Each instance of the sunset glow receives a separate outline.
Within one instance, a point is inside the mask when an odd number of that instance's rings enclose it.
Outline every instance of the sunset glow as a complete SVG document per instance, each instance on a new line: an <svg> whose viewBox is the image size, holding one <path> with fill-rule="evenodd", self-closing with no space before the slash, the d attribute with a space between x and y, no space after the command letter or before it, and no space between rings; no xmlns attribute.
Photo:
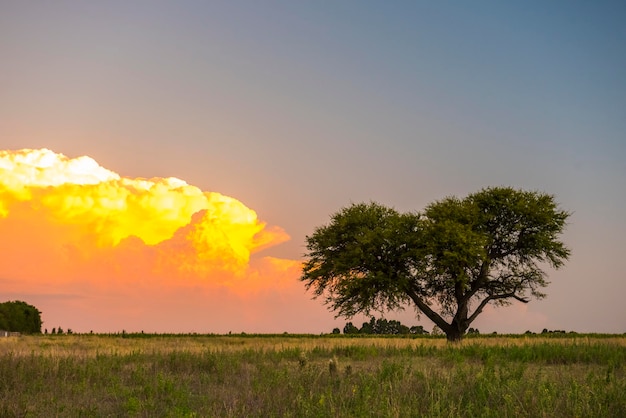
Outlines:
<svg viewBox="0 0 626 418"><path fill-rule="evenodd" d="M262 247L270 246L287 240L288 236L279 228L267 229L265 224L257 219L256 213L237 200L214 192L205 192L176 178L135 179L122 177L102 167L94 160L85 156L72 159L45 149L40 150L0 151L0 215L7 220L31 217L41 219L65 231L60 257L65 258L72 247L88 254L96 249L117 248L125 240L140 240L146 247L154 250L158 265L169 264L174 260L181 270L207 273L216 268L238 271L248 263L250 254Z"/></svg>
<svg viewBox="0 0 626 418"><path fill-rule="evenodd" d="M177 325L180 329L222 331L236 323L243 328L262 320L264 314L254 305L268 303L262 297L288 301L292 300L307 301L298 280L300 261L264 256L251 258L256 252L288 240L289 236L279 227L270 227L258 219L256 212L235 199L215 192L205 192L177 178L126 178L101 166L93 159L85 156L73 158L45 149L0 152L0 252L0 270L4 293L30 294L30 301L43 297L46 302L38 305L48 323L70 322L77 330L95 327L105 317L109 327L166 330ZM186 324L169 324L163 319L155 326L154 319L168 302L181 306L170 311L170 318L185 318ZM210 322L205 318L218 316L232 308L229 322Z"/></svg>
<svg viewBox="0 0 626 418"><path fill-rule="evenodd" d="M376 202L403 212L421 212L429 203L498 186L549 193L572 215L563 239L573 254L564 269L549 272L547 298L525 305L485 310L472 326L483 332L518 333L555 329L583 332L625 332L626 314L621 298L626 288L621 260L626 241L624 180L626 176L626 80L622 70L626 65L626 2L575 2L566 6L552 2L429 2L399 2L390 8L383 2L285 2L278 8L261 2L37 2L0 2L0 255L0 301L22 300L41 309L45 327L70 327L75 331L238 332L325 332L346 324L308 291L299 279L306 256L306 239L335 212L356 202ZM387 318L431 329L434 323L410 310L383 313Z"/></svg>

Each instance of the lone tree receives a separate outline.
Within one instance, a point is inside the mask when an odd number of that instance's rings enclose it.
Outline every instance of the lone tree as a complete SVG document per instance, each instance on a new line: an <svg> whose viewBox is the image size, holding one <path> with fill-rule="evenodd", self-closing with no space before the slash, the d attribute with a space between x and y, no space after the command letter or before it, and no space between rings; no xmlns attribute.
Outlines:
<svg viewBox="0 0 626 418"><path fill-rule="evenodd" d="M526 303L533 297L540 299L546 296L540 290L549 284L541 267L548 266L559 269L571 252L559 239L570 213L558 208L553 196L533 191L526 191L505 187L486 188L463 199L449 197L428 205L422 213L403 213L376 203L353 204L332 215L330 223L315 229L314 233L306 238L308 252L301 279L316 298L321 296L338 316L353 317L356 313L400 309L410 304L436 324L446 334L448 341L459 341L487 304L508 305L514 300Z"/></svg>
<svg viewBox="0 0 626 418"><path fill-rule="evenodd" d="M41 313L37 308L22 301L16 301L8 301L0 304L0 330L4 330L14 332L29 333L41 333L42 320L41 319Z"/></svg>

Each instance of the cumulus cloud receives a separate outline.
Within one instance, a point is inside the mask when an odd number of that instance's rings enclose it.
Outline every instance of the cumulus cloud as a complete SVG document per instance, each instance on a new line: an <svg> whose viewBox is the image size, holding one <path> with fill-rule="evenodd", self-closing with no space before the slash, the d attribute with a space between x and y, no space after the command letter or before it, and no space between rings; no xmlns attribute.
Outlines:
<svg viewBox="0 0 626 418"><path fill-rule="evenodd" d="M206 192L177 178L126 178L103 167L90 157L70 158L46 149L26 150L0 151L0 246L0 275L6 295L40 295L38 306L50 328L57 325L86 330L142 329L174 332L195 330L219 332L236 327L258 332L280 331L271 324L288 327L289 308L295 313L314 308L297 279L300 272L300 262L255 255L262 250L288 240L289 236L279 226L270 227L258 219L256 212L235 199L215 192ZM74 298L54 298L55 295L72 294Z"/></svg>

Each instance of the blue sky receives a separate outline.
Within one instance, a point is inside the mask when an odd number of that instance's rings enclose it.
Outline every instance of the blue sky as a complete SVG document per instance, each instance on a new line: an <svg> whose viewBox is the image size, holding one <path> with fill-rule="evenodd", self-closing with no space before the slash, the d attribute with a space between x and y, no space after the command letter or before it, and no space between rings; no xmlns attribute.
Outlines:
<svg viewBox="0 0 626 418"><path fill-rule="evenodd" d="M523 331L518 324L585 331L625 332L626 312L620 299L626 290L621 258L626 247L626 56L626 3L618 1L438 2L275 2L127 1L95 2L35 2L5 1L0 3L0 149L47 148L70 156L89 155L105 167L129 177L176 176L207 191L216 191L239 199L270 224L285 228L292 240L267 251L273 256L298 259L304 252L304 238L338 209L353 202L374 200L404 211L420 210L428 203L449 195L464 196L483 187L504 185L550 192L573 217L564 237L573 253L565 269L551 273L547 300L502 310L481 325L502 331Z"/></svg>

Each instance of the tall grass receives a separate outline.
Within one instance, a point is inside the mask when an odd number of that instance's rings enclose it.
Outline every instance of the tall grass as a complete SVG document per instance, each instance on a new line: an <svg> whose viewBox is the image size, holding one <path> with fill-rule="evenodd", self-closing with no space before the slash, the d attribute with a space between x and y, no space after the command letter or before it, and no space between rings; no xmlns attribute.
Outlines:
<svg viewBox="0 0 626 418"><path fill-rule="evenodd" d="M381 417L427 416L456 417L478 416L577 417L620 417L626 410L626 341L624 337L565 336L561 338L473 338L456 346L434 338L359 338L287 336L156 336L137 338L110 336L30 336L0 341L0 417L95 416L222 417L309 417L332 416Z"/></svg>

